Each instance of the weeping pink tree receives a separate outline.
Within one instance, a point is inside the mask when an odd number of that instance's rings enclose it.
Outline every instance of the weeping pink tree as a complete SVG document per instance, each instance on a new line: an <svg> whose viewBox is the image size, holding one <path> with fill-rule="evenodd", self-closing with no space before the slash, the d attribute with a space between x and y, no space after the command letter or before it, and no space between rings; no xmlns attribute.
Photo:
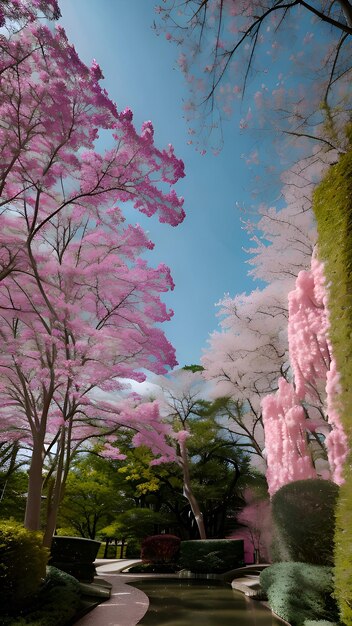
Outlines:
<svg viewBox="0 0 352 626"><path fill-rule="evenodd" d="M313 257L310 271L300 271L296 281L296 288L289 295L289 316L288 327L290 360L293 374L294 385L280 378L278 391L262 400L263 418L268 467L267 478L271 495L286 483L307 478L313 478L317 476L308 444L309 438L312 434L320 439L324 436L330 468L329 477L340 485L342 481L342 467L347 454L347 440L339 418L338 407L339 385L338 376L329 338L329 329L328 306L325 284L323 264ZM325 406L325 410L316 413L316 420L307 420L307 411L305 407L309 402L319 406Z"/></svg>
<svg viewBox="0 0 352 626"><path fill-rule="evenodd" d="M90 69L83 64L61 28L53 31L35 19L44 10L57 17L58 5L33 1L32 3L11 2L6 4L1 18L10 28L1 40L0 59L3 76L0 105L1 121L0 147L2 156L0 170L2 221L0 256L0 390L2 407L0 422L2 440L17 439L31 448L26 526L31 529L38 529L45 460L51 459L49 473L54 479L50 500L46 543L50 541L66 475L73 455L92 437L111 437L120 428L132 427L156 452L169 458L170 450L164 442L165 428L160 422L156 404L147 405L137 398L117 399L125 378L143 381L147 369L161 375L176 364L174 350L157 324L169 320L172 314L160 300L160 294L174 287L168 267L150 268L140 254L154 246L139 226L125 225L122 204L131 201L135 208L149 216L157 214L160 221L176 226L184 219L183 199L176 196L173 186L184 173L183 163L175 157L172 146L160 151L154 144L152 123L147 121L139 134L134 127L130 109L120 113L99 84L103 74L95 61ZM100 128L110 131L113 147L102 154L95 151L95 142ZM105 453L117 454L106 439ZM104 393L116 393L108 401Z"/></svg>

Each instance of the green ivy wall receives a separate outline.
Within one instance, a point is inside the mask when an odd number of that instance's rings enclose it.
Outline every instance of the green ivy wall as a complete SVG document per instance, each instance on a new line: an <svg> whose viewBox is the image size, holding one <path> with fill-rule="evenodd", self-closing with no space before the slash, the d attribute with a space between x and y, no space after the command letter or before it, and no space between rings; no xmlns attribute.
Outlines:
<svg viewBox="0 0 352 626"><path fill-rule="evenodd" d="M352 149L346 155L342 156L337 164L331 167L322 182L315 191L313 205L318 227L318 245L319 257L324 263L329 292L329 305L331 329L331 340L342 387L340 413L343 425L352 450ZM334 574L335 596L339 604L342 622L348 626L352 625L352 454L350 453L344 468L345 483L341 488L336 512L335 549L335 563Z"/></svg>

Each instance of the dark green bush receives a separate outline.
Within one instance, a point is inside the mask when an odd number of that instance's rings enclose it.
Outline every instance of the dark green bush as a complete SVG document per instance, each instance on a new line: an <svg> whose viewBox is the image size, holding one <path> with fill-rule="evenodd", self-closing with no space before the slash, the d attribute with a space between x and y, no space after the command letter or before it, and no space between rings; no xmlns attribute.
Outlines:
<svg viewBox="0 0 352 626"><path fill-rule="evenodd" d="M93 564L100 546L100 542L83 538L59 536L54 536L52 542L50 564L59 569L66 572L72 576L83 582L92 582L95 574L95 567Z"/></svg>
<svg viewBox="0 0 352 626"><path fill-rule="evenodd" d="M77 562L77 561L90 563L94 561L100 546L101 542L85 538L78 537L54 536L52 541L51 550L51 559L70 562Z"/></svg>
<svg viewBox="0 0 352 626"><path fill-rule="evenodd" d="M1 626L66 626L76 614L80 606L80 599L81 593L78 581L64 572L49 566L47 569L47 575L41 588L28 605L20 611L20 615L14 616L2 616L1 622Z"/></svg>
<svg viewBox="0 0 352 626"><path fill-rule="evenodd" d="M260 576L260 583L263 590L267 595L270 608L279 616L294 626L303 626L306 620L313 620L338 621L336 605L331 595L333 590L332 568L325 566L320 566L303 563L283 563L275 564L263 570Z"/></svg>
<svg viewBox="0 0 352 626"><path fill-rule="evenodd" d="M276 560L302 562L320 565L333 565L334 528L335 522L334 514L338 492L337 485L329 481L318 479L309 479L289 483L277 491L272 498L272 514L276 532L274 556Z"/></svg>
<svg viewBox="0 0 352 626"><path fill-rule="evenodd" d="M153 535L145 538L142 543L141 553L141 557L143 561L157 564L161 564L173 562L177 560L179 554L181 541L179 537L169 534L162 534L160 535Z"/></svg>
<svg viewBox="0 0 352 626"><path fill-rule="evenodd" d="M215 540L199 540L181 541L179 564L184 568L196 573L222 573L234 569L243 565L244 557L244 546L242 540L213 539Z"/></svg>
<svg viewBox="0 0 352 626"><path fill-rule="evenodd" d="M0 612L9 612L15 607L21 607L29 597L36 593L46 574L46 565L49 554L47 549L42 546L42 537L40 533L28 531L20 523L13 521L0 522Z"/></svg>
<svg viewBox="0 0 352 626"><path fill-rule="evenodd" d="M68 574L53 567L47 567L47 577L41 591L36 600L35 605L25 617L26 623L32 626L65 626L75 615L80 605L80 601L81 593L79 583L77 580Z"/></svg>

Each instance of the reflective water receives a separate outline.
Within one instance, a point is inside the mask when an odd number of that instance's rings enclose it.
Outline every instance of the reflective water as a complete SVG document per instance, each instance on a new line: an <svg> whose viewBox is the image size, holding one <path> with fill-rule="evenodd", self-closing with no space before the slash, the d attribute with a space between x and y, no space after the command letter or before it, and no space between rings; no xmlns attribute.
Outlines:
<svg viewBox="0 0 352 626"><path fill-rule="evenodd" d="M144 592L150 599L150 605L148 611L138 625L143 626L248 626L282 626L282 622L273 616L270 611L258 602L247 598L239 592L233 590L230 585L216 585L207 581L150 579L131 583L136 587Z"/></svg>

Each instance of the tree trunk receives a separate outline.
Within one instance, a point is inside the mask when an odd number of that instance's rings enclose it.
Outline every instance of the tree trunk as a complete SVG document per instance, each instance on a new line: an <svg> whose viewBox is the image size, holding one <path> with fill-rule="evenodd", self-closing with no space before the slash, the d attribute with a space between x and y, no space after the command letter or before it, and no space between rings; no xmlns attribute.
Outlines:
<svg viewBox="0 0 352 626"><path fill-rule="evenodd" d="M59 446L59 459L56 473L54 481L54 486L51 495L49 492L50 500L48 503L46 526L43 541L43 545L50 548L56 525L59 506L62 498L62 482L64 461L65 449L65 427L62 427Z"/></svg>
<svg viewBox="0 0 352 626"><path fill-rule="evenodd" d="M43 463L42 444L34 441L33 449L29 473L28 488L28 492L24 522L24 526L29 530L35 531L40 529L41 495L42 497L42 477Z"/></svg>
<svg viewBox="0 0 352 626"><path fill-rule="evenodd" d="M180 464L182 468L183 474L183 492L189 503L197 525L200 539L207 539L203 517L200 507L197 500L192 491L191 484L188 459L186 447L184 441L179 443L180 447L180 456L181 454Z"/></svg>

